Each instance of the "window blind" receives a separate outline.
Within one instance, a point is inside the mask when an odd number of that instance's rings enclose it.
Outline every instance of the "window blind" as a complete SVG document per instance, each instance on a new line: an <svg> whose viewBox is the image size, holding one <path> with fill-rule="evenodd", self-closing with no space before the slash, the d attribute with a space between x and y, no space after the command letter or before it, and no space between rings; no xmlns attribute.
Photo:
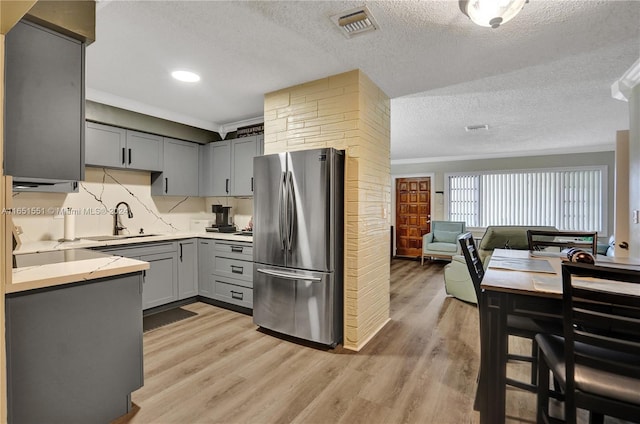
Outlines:
<svg viewBox="0 0 640 424"><path fill-rule="evenodd" d="M604 192L603 183L603 169L588 169L558 170L534 170L469 174L449 174L445 180L447 184L449 220L465 221L468 226L485 227L491 225L541 225L554 226L561 230L603 231L603 214L602 209Z"/></svg>

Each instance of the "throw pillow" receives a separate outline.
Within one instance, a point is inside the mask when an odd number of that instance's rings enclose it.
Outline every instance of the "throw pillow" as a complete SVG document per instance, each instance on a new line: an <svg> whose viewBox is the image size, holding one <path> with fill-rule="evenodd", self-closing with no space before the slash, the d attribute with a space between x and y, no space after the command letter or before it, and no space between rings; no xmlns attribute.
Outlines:
<svg viewBox="0 0 640 424"><path fill-rule="evenodd" d="M460 233L455 231L450 231L436 230L432 233L434 233L434 242L456 243L458 237Z"/></svg>

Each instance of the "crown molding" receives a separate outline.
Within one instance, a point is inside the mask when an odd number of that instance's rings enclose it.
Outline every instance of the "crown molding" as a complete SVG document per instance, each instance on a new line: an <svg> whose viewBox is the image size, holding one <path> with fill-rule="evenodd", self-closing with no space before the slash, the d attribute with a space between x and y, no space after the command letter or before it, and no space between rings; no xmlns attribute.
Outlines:
<svg viewBox="0 0 640 424"><path fill-rule="evenodd" d="M223 140L229 132L235 131L240 127L262 123L264 122L264 116L257 116L259 117L250 118L230 123L220 125L218 131Z"/></svg>
<svg viewBox="0 0 640 424"><path fill-rule="evenodd" d="M611 89L612 97L618 100L624 101L628 101L632 90L635 86L640 84L640 57L622 76L621 78L612 84Z"/></svg>

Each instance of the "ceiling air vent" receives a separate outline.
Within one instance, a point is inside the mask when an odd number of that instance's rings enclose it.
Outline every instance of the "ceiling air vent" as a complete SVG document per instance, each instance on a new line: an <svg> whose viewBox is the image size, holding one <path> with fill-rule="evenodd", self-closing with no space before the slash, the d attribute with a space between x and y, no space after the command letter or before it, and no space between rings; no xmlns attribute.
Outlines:
<svg viewBox="0 0 640 424"><path fill-rule="evenodd" d="M473 125L465 126L465 131L470 132L482 130L488 130L489 128L490 127L486 124L482 124L484 125Z"/></svg>
<svg viewBox="0 0 640 424"><path fill-rule="evenodd" d="M378 26L371 13L365 5L361 7L357 8L332 16L331 19L338 27L344 35L348 38L370 31L372 31L378 28Z"/></svg>

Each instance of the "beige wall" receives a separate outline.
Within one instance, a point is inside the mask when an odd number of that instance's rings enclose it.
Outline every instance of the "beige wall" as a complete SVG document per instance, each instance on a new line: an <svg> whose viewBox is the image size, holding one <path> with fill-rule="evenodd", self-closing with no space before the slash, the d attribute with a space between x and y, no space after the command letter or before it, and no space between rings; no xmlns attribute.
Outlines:
<svg viewBox="0 0 640 424"><path fill-rule="evenodd" d="M390 270L389 266L390 152L390 100L368 77L358 70L355 70L270 93L265 95L265 154L325 147L332 147L346 151L345 194L345 299L344 348L359 350L389 321L389 298Z"/></svg>

